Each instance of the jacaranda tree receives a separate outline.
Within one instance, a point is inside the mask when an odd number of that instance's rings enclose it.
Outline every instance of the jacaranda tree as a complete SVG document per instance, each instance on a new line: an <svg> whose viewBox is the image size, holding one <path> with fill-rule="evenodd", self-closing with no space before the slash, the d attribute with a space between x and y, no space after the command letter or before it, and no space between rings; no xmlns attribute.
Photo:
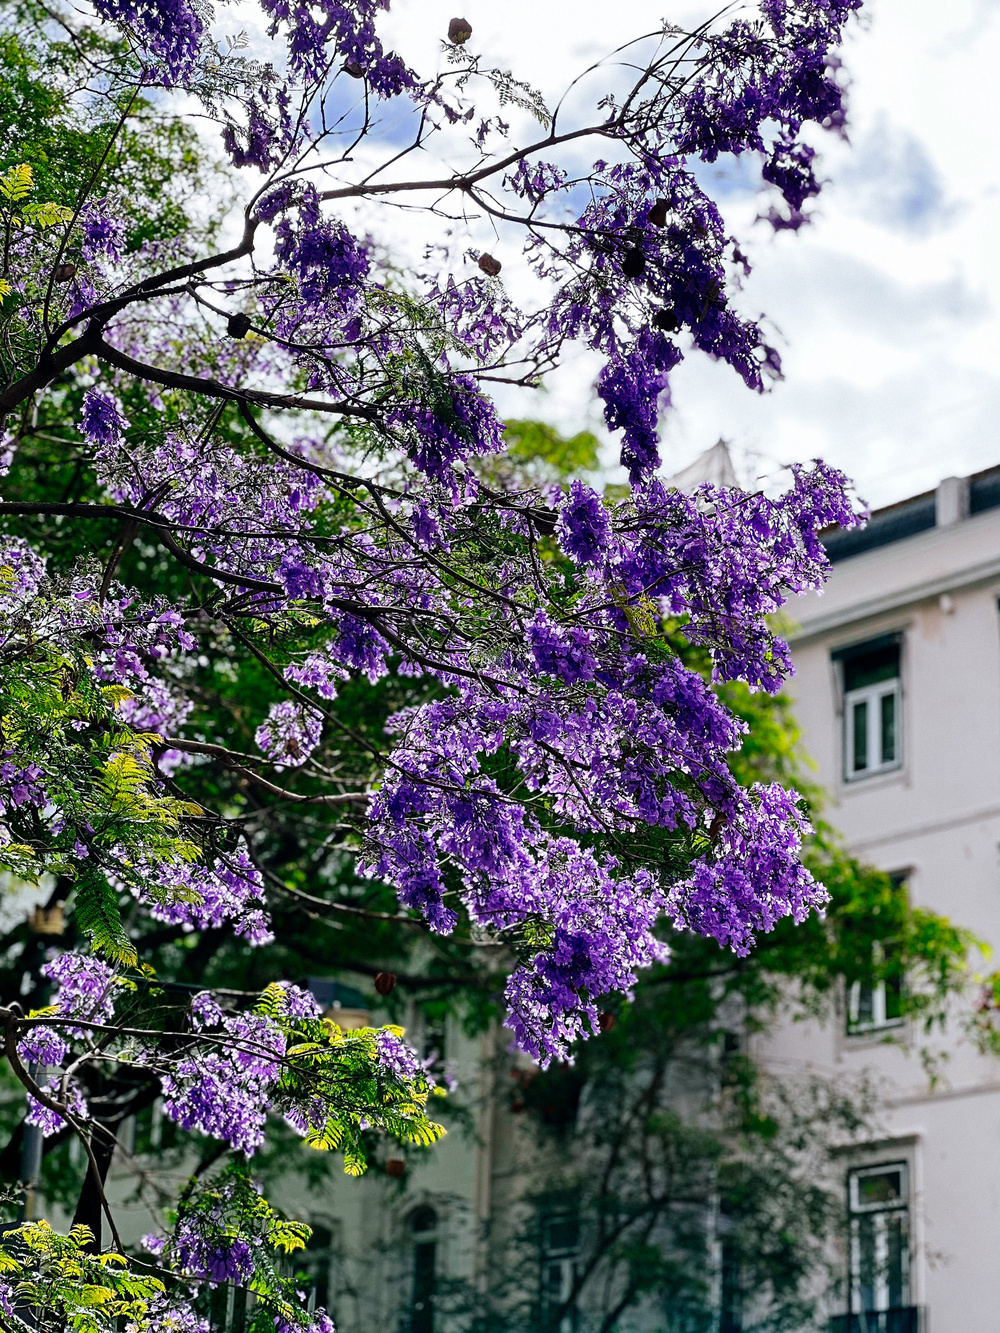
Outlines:
<svg viewBox="0 0 1000 1333"><path fill-rule="evenodd" d="M770 0L686 32L665 24L623 45L552 107L528 84L489 64L465 19L451 20L436 74L416 69L379 38L380 0L260 0L271 56L251 59L199 0L94 0L94 15L26 3L5 8L40 25L63 54L65 103L91 156L58 170L58 143L9 164L0 181L0 415L2 433L0 867L30 884L48 875L91 949L59 953L43 965L52 1003L2 1009L7 1060L27 1092L32 1123L81 1138L90 1165L73 1235L22 1227L0 1253L5 1318L58 1329L197 1327L189 1293L232 1276L254 1287L260 1328L330 1328L323 1312L306 1313L270 1254L302 1245L303 1229L278 1218L240 1166L189 1187L150 1264L100 1252L101 1212L121 1249L102 1185L114 1142L106 1115L109 1085L155 1088L170 1119L253 1156L270 1110L359 1172L375 1131L428 1144L441 1132L426 1113L433 1080L395 1029L342 1033L298 986L274 981L256 1001L165 987L139 944L150 921L267 945L273 873L260 851L269 820L321 828L324 853L397 893L398 917L509 958L503 1003L516 1042L543 1066L601 1027L603 1006L667 953L657 922L708 937L741 956L782 918L804 919L826 896L798 857L807 824L795 794L777 783L740 784L728 761L746 729L684 652L705 654L715 680L778 691L791 661L767 619L791 593L820 586L827 562L817 532L858 521L842 476L821 464L795 468L783 497L707 488L687 497L658 480L657 418L674 365L695 352L725 361L757 392L781 365L738 296L749 263L700 183L699 167L724 155L754 154L771 225L795 228L818 188L811 135L844 123L836 47L859 0ZM508 441L490 385L538 386L574 344L601 357L597 390L631 484L613 503L583 483L531 485L504 461ZM230 166L158 219L148 214L164 192L138 123L146 118L181 151L214 121ZM402 214L428 241L421 265L402 269L377 221ZM203 722L207 683L250 663L257 685ZM358 681L384 703L377 729L357 715ZM45 478L73 463L57 493Z"/></svg>

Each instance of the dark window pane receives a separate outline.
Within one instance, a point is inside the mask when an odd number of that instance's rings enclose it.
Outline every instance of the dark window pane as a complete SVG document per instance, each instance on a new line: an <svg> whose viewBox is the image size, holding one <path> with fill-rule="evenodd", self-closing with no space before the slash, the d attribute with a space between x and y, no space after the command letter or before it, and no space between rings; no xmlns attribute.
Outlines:
<svg viewBox="0 0 1000 1333"><path fill-rule="evenodd" d="M885 983L885 1008L887 1021L899 1019L902 1015L902 984L899 978L888 978Z"/></svg>
<svg viewBox="0 0 1000 1333"><path fill-rule="evenodd" d="M844 687L847 692L899 677L899 644L890 644L869 652L858 651L845 658L843 663L844 677Z"/></svg>
<svg viewBox="0 0 1000 1333"><path fill-rule="evenodd" d="M577 1219L572 1215L549 1217L544 1223L543 1246L547 1253L576 1248L578 1241L578 1234L579 1228Z"/></svg>
<svg viewBox="0 0 1000 1333"><path fill-rule="evenodd" d="M435 1284L436 1254L436 1244L432 1242L424 1242L414 1246L414 1258L413 1299L411 1321L411 1333L434 1333L434 1315L433 1300Z"/></svg>
<svg viewBox="0 0 1000 1333"><path fill-rule="evenodd" d="M880 701L881 709L881 762L885 764L894 762L896 758L896 696L894 692L883 696Z"/></svg>
<svg viewBox="0 0 1000 1333"><path fill-rule="evenodd" d="M898 1169L890 1169L883 1172L867 1174L858 1178L858 1202L860 1206L882 1204L890 1204L902 1202L902 1172Z"/></svg>
<svg viewBox="0 0 1000 1333"><path fill-rule="evenodd" d="M436 1229L438 1222L437 1214L431 1206L426 1205L417 1208L411 1214L409 1220L410 1229L415 1233L420 1233L432 1231Z"/></svg>
<svg viewBox="0 0 1000 1333"><path fill-rule="evenodd" d="M874 1019L874 988L871 982L858 982L852 998L856 1001L856 1007L852 1004L851 1028L860 1028L870 1026Z"/></svg>
<svg viewBox="0 0 1000 1333"><path fill-rule="evenodd" d="M868 705L866 701L853 705L852 728L853 743L852 750L852 772L864 771L868 765Z"/></svg>

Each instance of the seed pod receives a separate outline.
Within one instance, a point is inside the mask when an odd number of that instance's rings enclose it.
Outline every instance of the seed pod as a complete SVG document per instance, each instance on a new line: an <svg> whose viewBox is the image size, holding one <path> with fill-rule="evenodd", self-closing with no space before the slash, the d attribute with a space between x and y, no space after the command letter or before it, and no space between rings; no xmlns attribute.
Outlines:
<svg viewBox="0 0 1000 1333"><path fill-rule="evenodd" d="M616 1016L609 1011L601 1011L598 1015L598 1025L601 1032L610 1032L616 1026Z"/></svg>
<svg viewBox="0 0 1000 1333"><path fill-rule="evenodd" d="M664 227L667 219L668 201L663 198L658 198L648 212L647 219L648 223L659 228Z"/></svg>
<svg viewBox="0 0 1000 1333"><path fill-rule="evenodd" d="M227 332L230 337L236 339L242 339L251 328L251 320L244 312L237 312L229 316L227 323Z"/></svg>
<svg viewBox="0 0 1000 1333"><path fill-rule="evenodd" d="M679 327L679 322L675 313L671 310L666 308L662 308L654 314L653 323L655 328L665 331L676 331Z"/></svg>
<svg viewBox="0 0 1000 1333"><path fill-rule="evenodd" d="M472 26L465 18L454 18L449 22L448 37L451 42L460 45L465 43L472 36Z"/></svg>
<svg viewBox="0 0 1000 1333"><path fill-rule="evenodd" d="M364 79L366 72L365 68L361 64L354 60L347 60L344 65L343 68L346 73L353 78L358 79Z"/></svg>
<svg viewBox="0 0 1000 1333"><path fill-rule="evenodd" d="M77 270L76 265L69 262L60 264L56 267L53 276L56 283L65 283L71 281L76 274Z"/></svg>
<svg viewBox="0 0 1000 1333"><path fill-rule="evenodd" d="M391 972L379 972L374 979L374 985L375 989L380 996L388 996L393 990L397 983L397 975Z"/></svg>
<svg viewBox="0 0 1000 1333"><path fill-rule="evenodd" d="M558 519L558 515L555 510L544 508L533 508L528 511L532 523L541 537L551 537L555 532Z"/></svg>
<svg viewBox="0 0 1000 1333"><path fill-rule="evenodd" d="M391 1178L396 1179L400 1179L405 1175L406 1169L406 1163L404 1159L398 1158L388 1158L385 1163L385 1173Z"/></svg>
<svg viewBox="0 0 1000 1333"><path fill-rule="evenodd" d="M644 273L646 265L646 257L644 251L639 247L633 247L626 251L622 263L623 272L628 278L637 279Z"/></svg>
<svg viewBox="0 0 1000 1333"><path fill-rule="evenodd" d="M501 262L488 253L483 253L478 260L478 266L483 272L492 277L496 276L501 272L502 266Z"/></svg>

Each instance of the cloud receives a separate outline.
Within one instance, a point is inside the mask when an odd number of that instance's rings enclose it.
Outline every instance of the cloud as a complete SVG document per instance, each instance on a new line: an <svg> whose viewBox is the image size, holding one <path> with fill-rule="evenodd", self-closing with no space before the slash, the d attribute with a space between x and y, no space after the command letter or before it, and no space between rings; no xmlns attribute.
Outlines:
<svg viewBox="0 0 1000 1333"><path fill-rule="evenodd" d="M956 214L957 205L948 202L944 180L920 142L913 134L892 125L883 113L859 141L846 166L836 174L834 189L848 210L881 227L915 236L924 236L947 226Z"/></svg>

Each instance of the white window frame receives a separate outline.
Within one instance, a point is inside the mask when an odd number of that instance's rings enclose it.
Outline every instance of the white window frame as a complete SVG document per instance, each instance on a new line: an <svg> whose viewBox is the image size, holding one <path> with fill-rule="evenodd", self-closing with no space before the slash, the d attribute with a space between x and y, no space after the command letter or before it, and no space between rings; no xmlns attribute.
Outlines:
<svg viewBox="0 0 1000 1333"><path fill-rule="evenodd" d="M860 1217L871 1216L875 1218L875 1258L888 1268L890 1218L904 1214L904 1247L902 1251L903 1276L902 1281L904 1299L901 1308L908 1308L912 1303L910 1165L907 1160L894 1160L853 1168L848 1176L848 1201L850 1220L850 1306L852 1314L858 1315L898 1308L889 1305L889 1284L887 1274L877 1278L874 1290L874 1304L867 1312L861 1309L860 1245L858 1237ZM874 1203L868 1204L860 1203L858 1185L862 1177L884 1173L892 1170L900 1171L901 1195L899 1204Z"/></svg>
<svg viewBox="0 0 1000 1333"><path fill-rule="evenodd" d="M868 1035L877 1032L895 1029L905 1025L905 1015L887 1016L887 981L869 982L858 980L851 984L847 998L847 1035L851 1037ZM859 1021L862 991L867 987L871 992L872 999L871 1010L871 1018L864 1022ZM873 947L876 955L873 961L877 964L882 964L883 958L881 946L876 942Z"/></svg>
<svg viewBox="0 0 1000 1333"><path fill-rule="evenodd" d="M894 1029L904 1025L905 1019L902 1015L890 1017L886 1016L886 982L882 981L873 984L856 981L851 985L848 997L848 1036L866 1035L874 1032ZM872 1017L864 1022L859 1021L860 1004L862 989L866 985L870 986L872 997Z"/></svg>
<svg viewBox="0 0 1000 1333"><path fill-rule="evenodd" d="M845 781L852 783L882 773L898 769L902 763L902 693L900 676L845 693L843 740ZM854 728L855 708L861 704L867 705L867 740L866 767L854 770ZM883 760L881 752L882 730L881 726L882 700L891 696L894 700L894 753L891 759Z"/></svg>

